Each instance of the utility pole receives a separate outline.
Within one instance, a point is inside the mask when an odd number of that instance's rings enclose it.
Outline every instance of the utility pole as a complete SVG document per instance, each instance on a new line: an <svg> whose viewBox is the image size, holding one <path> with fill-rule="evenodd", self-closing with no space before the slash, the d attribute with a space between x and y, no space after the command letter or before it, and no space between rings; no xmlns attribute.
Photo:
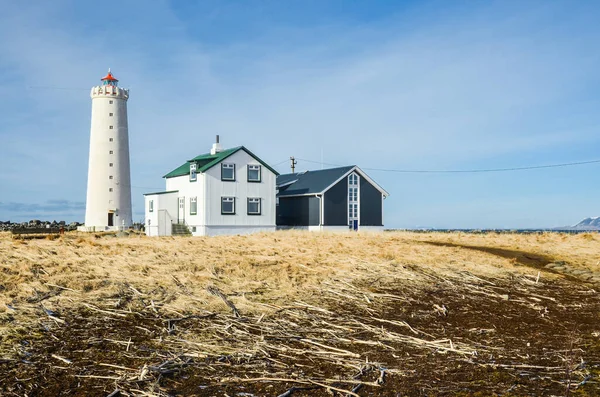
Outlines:
<svg viewBox="0 0 600 397"><path fill-rule="evenodd" d="M295 171L295 165L297 164L297 160L296 162L295 157L291 156L290 159L290 164L292 173L296 172Z"/></svg>

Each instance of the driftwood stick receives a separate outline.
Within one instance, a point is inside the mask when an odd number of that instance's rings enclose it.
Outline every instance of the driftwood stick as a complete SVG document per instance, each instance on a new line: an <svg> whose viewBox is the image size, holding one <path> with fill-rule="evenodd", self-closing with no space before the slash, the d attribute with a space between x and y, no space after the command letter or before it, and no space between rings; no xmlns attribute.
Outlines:
<svg viewBox="0 0 600 397"><path fill-rule="evenodd" d="M352 392L352 391L339 388L329 385L317 382L311 380L310 382L314 384L330 390L336 391L344 394L356 397L361 397L356 393Z"/></svg>
<svg viewBox="0 0 600 397"><path fill-rule="evenodd" d="M235 317L240 318L241 316L240 312L230 300L215 286L207 286L207 291L211 294L216 296L222 299L227 306L231 308Z"/></svg>

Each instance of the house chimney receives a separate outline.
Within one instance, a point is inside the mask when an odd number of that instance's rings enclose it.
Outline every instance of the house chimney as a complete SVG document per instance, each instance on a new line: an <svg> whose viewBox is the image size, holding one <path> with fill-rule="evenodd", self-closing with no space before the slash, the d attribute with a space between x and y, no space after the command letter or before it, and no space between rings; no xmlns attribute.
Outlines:
<svg viewBox="0 0 600 397"><path fill-rule="evenodd" d="M220 140L219 135L216 135L216 141L212 146L211 152L210 150L211 155L215 155L215 154L220 152L223 150L221 145L220 144Z"/></svg>

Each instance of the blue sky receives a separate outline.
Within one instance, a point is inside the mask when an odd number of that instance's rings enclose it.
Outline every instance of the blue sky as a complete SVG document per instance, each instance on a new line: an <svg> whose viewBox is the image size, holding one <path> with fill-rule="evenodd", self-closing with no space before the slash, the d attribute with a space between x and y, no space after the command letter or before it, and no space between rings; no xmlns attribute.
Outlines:
<svg viewBox="0 0 600 397"><path fill-rule="evenodd" d="M419 169L461 169L513 167L600 159L600 95L600 4L593 2L302 1L120 1L18 1L0 0L0 71L2 75L0 103L0 220L58 219L84 221L91 101L88 93L110 66L122 86L130 88L129 113L134 219L143 220L143 193L164 188L161 176L189 158L208 151L217 133L225 147L245 145L283 173L288 171L288 156L304 159L335 164L356 164L364 168ZM574 167L488 174L404 174L367 171L392 194L386 202L386 227L549 227L573 224L586 217L600 215L599 164ZM298 169L321 168L318 164L299 161Z"/></svg>

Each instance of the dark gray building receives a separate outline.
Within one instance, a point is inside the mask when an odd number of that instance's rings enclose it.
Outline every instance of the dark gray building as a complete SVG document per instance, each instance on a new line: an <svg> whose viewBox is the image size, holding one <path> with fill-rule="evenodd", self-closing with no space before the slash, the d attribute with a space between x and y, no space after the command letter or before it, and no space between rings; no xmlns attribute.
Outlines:
<svg viewBox="0 0 600 397"><path fill-rule="evenodd" d="M297 228L313 230L383 230L383 201L389 194L357 166L348 166L335 168L281 175L277 176L277 200L276 221L278 229Z"/></svg>

